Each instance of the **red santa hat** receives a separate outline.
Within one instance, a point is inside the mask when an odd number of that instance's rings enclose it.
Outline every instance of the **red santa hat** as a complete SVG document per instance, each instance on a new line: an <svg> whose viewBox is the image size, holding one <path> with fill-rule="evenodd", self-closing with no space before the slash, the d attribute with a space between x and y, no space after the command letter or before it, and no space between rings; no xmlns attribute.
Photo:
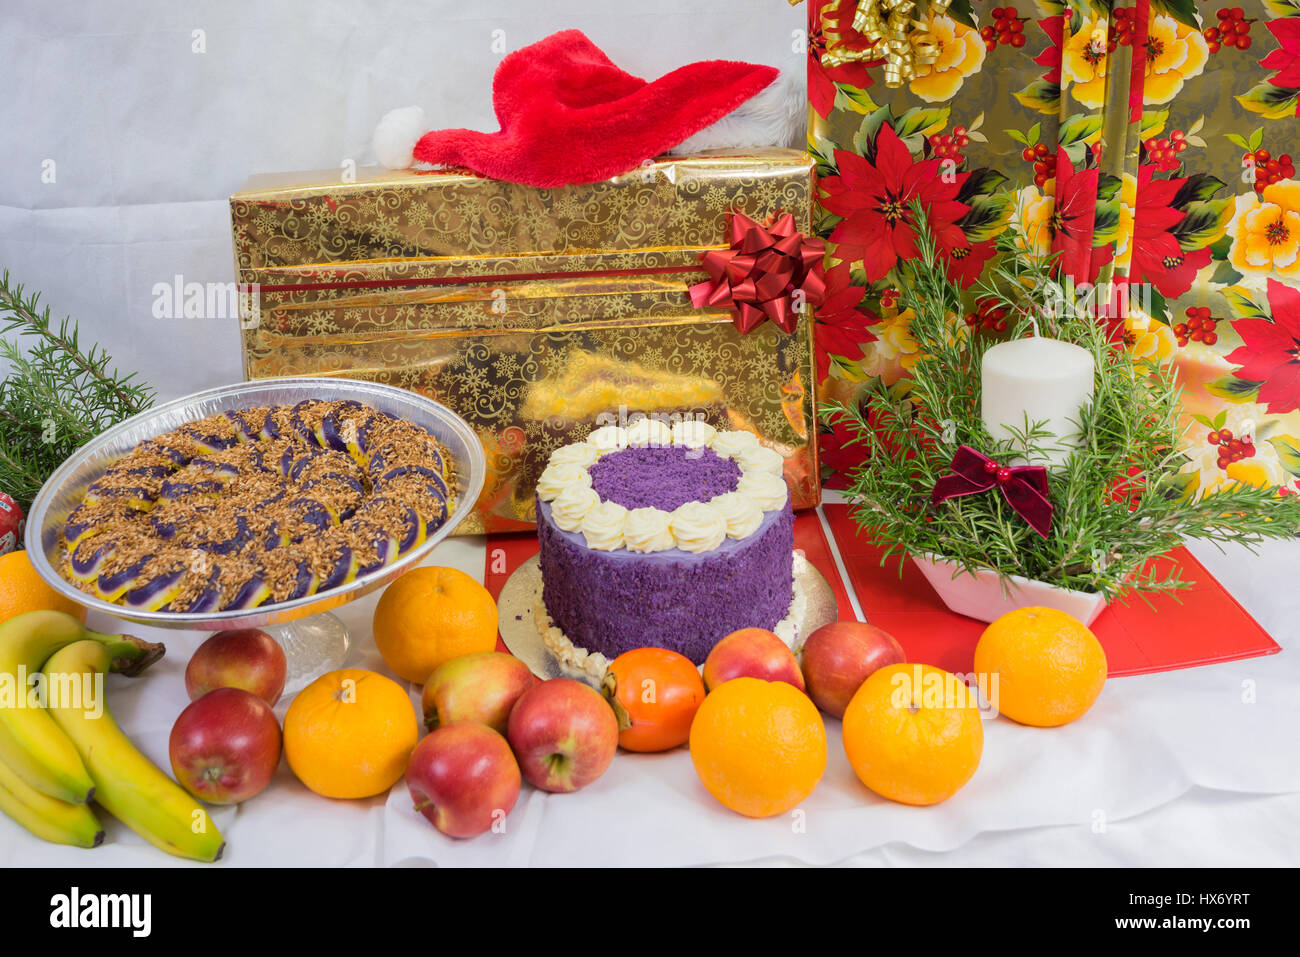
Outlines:
<svg viewBox="0 0 1300 957"><path fill-rule="evenodd" d="M420 163L464 167L493 178L544 188L598 181L622 173L688 142L693 150L713 146L783 145L791 136L792 119L801 113L802 95L791 82L774 83L779 73L774 67L730 61L705 61L688 64L650 83L621 70L579 30L564 30L510 54L498 65L493 82L493 103L501 129L493 134L461 129L429 131L422 109L414 106L391 111L379 123L372 142L377 160L394 170ZM726 119L715 134L729 142L711 142L708 128ZM735 115L753 97L747 120Z"/></svg>

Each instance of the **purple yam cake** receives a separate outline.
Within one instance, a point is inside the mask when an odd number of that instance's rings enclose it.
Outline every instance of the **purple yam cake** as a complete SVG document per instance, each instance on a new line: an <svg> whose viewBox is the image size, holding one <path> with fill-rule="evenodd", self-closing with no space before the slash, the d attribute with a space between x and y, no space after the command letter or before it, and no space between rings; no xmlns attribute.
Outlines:
<svg viewBox="0 0 1300 957"><path fill-rule="evenodd" d="M677 651L699 665L721 637L746 626L773 629L790 614L793 592L793 517L779 453L760 447L752 433L718 432L698 422L691 429L605 428L583 441L557 449L537 486L537 520L544 606L552 622L575 647L610 658L635 648L654 646Z"/></svg>

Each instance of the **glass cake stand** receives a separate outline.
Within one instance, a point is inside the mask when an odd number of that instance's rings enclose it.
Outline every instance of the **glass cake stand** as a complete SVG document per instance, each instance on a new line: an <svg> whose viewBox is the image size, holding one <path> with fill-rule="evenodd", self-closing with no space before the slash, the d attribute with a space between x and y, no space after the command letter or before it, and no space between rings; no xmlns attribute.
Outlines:
<svg viewBox="0 0 1300 957"><path fill-rule="evenodd" d="M57 592L82 606L134 623L169 629L216 631L241 628L262 628L279 641L286 652L288 671L285 690L290 694L343 663L351 643L345 624L330 611L391 582L404 571L417 565L471 513L483 488L486 471L485 453L477 436L461 417L433 400L394 386L332 377L290 377L235 384L204 391L149 409L111 428L73 454L45 483L29 510L24 543L36 572ZM350 399L426 428L442 444L456 470L455 508L438 531L388 565L330 590L298 599L241 610L199 613L136 610L100 599L77 588L58 571L60 542L68 513L80 503L89 484L102 475L107 466L139 443L198 419L228 410L267 405L291 405L304 400L334 401Z"/></svg>

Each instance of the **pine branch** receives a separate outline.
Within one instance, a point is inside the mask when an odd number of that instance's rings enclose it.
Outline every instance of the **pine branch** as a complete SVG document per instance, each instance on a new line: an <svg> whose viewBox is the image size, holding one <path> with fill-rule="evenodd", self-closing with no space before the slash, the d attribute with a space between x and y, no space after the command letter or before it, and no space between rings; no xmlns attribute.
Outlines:
<svg viewBox="0 0 1300 957"><path fill-rule="evenodd" d="M27 297L23 285L11 285L7 270L0 277L0 334L16 332L16 339L0 338L0 361L9 366L0 388L0 490L12 495L25 511L47 477L76 449L112 425L151 406L156 393L138 379L136 373L122 374L113 367L111 355L98 344L82 349L77 325L66 317L55 328L48 307L40 308L39 293ZM25 351L18 343L30 340Z"/></svg>

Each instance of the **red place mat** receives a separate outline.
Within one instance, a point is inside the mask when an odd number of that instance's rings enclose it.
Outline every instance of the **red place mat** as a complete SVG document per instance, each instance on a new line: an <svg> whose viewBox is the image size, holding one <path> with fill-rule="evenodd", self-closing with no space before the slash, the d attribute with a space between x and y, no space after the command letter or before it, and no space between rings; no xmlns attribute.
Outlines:
<svg viewBox="0 0 1300 957"><path fill-rule="evenodd" d="M1277 653L1281 648L1190 552L1180 547L1168 554L1183 567L1183 577L1196 583L1179 593L1180 602L1167 595L1148 595L1149 605L1130 595L1127 605L1116 603L1104 610L1091 627L1107 653L1110 677L1143 674ZM986 624L949 611L911 561L902 562L902 578L898 574L898 558L881 567L882 550L860 540L847 505L829 504L823 507L850 579L867 619L898 638L911 661L931 664L956 673L971 673L975 646Z"/></svg>
<svg viewBox="0 0 1300 957"><path fill-rule="evenodd" d="M794 524L794 537L795 547L804 551L807 558L827 579L836 597L839 619L853 619L854 615L845 585L839 574L830 548L818 517L814 510L797 513ZM538 542L535 532L494 534L487 536L484 583L494 599L498 599L506 581L517 568L538 552ZM498 650L507 650L498 637Z"/></svg>

